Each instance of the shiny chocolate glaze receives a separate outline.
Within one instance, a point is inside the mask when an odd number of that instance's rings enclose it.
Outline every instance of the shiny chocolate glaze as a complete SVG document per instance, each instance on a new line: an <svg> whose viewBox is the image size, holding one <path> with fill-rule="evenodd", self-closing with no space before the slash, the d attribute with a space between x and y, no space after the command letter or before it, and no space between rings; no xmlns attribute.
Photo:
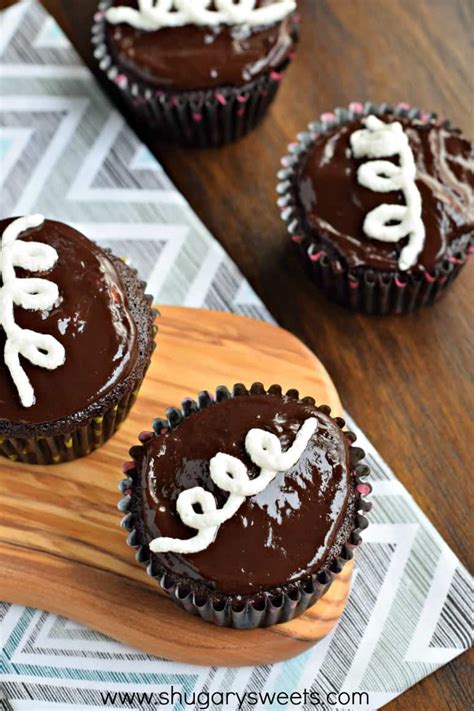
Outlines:
<svg viewBox="0 0 474 711"><path fill-rule="evenodd" d="M352 157L350 146L350 135L364 126L359 118L346 124L329 129L318 137L299 170L297 181L297 197L303 222L324 250L343 259L349 268L364 266L387 271L398 271L398 257L407 239L392 244L370 239L363 233L363 224L366 214L383 203L404 204L402 192L378 193L358 184L357 169L366 159L357 160ZM385 114L379 117L385 122L396 120L402 123L408 135L417 165L417 185L422 197L422 217L426 231L425 245L416 265L410 271L421 269L431 270L446 258L465 249L474 230L474 145L461 136L440 126Z"/></svg>
<svg viewBox="0 0 474 711"><path fill-rule="evenodd" d="M15 321L20 327L52 335L62 343L66 351L66 361L62 366L52 371L37 367L22 358L22 364L34 388L37 402L30 408L23 408L3 358L5 335L0 326L0 424L17 423L39 424L77 414L107 394L131 372L137 360L138 351L136 327L130 314L123 284L112 258L76 230L60 222L45 220L42 226L25 232L18 238L23 241L35 241L47 243L57 250L59 258L52 270L35 274L16 269L17 277L37 276L55 282L59 288L59 303L48 312L27 311L15 306ZM0 234L12 220L0 220Z"/></svg>
<svg viewBox="0 0 474 711"><path fill-rule="evenodd" d="M270 26L250 29L236 26L205 27L189 25L176 28L163 28L157 31L138 30L125 23L114 25L107 23L106 39L110 52L118 66L132 75L134 79L144 81L162 89L183 90L206 89L231 85L242 85L282 65L294 47L295 43L294 19L290 17ZM113 5L126 5L137 7L137 0L114 0ZM261 0L257 6L267 5L270 0Z"/></svg>
<svg viewBox="0 0 474 711"><path fill-rule="evenodd" d="M221 526L214 542L204 551L189 555L159 554L155 556L162 568L212 590L228 594L251 595L298 580L309 572L318 571L336 557L352 531L356 499L350 462L348 442L335 422L311 405L288 397L263 394L237 397L211 406L188 417L176 429L155 437L144 445L138 466L141 485L140 518L144 527L142 534L148 542L161 535L187 539L196 533L184 525L176 511L176 499L184 489L200 486L213 493L220 508L228 495L215 486L209 475L209 460L219 451L238 457L246 464L251 477L257 476L258 470L247 455L244 444L246 433L255 426L277 434L284 450L291 446L296 433L307 418L316 416L319 424L300 460L288 471L279 473L263 492L245 500L236 514Z"/></svg>

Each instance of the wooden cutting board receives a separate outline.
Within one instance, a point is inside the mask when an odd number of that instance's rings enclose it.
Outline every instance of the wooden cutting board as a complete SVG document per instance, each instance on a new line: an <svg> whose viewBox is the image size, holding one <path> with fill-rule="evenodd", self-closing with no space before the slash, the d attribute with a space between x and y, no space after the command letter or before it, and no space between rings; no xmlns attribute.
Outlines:
<svg viewBox="0 0 474 711"><path fill-rule="evenodd" d="M73 619L140 650L173 660L190 663L235 666L276 662L303 652L331 630L341 613L348 593L352 567L349 563L325 596L301 617L291 622L265 629L242 631L215 627L178 609L135 560L134 553L125 543L125 532L119 528L120 515L116 508L122 463L128 459L128 449L137 442L138 432L150 428L152 418L162 415L167 406L179 406L182 399L223 384L262 382L267 386L277 381L286 389L293 387L332 407L336 415L342 412L337 392L326 370L313 354L293 335L272 325L225 313L165 306L159 321L158 347L137 403L125 424L103 448L83 459L50 467L19 464L0 458L0 599L45 610Z"/></svg>

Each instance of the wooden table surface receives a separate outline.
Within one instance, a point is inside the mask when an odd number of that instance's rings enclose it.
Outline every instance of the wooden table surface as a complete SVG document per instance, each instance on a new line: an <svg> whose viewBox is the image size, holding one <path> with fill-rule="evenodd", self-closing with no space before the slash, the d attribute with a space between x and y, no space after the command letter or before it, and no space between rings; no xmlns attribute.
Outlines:
<svg viewBox="0 0 474 711"><path fill-rule="evenodd" d="M471 444L474 438L472 370L473 356L473 264L468 265L440 303L414 314L381 318L356 315L326 301L306 277L275 207L275 174L287 143L320 113L353 100L399 101L403 100L451 118L470 135L474 135L472 49L470 37L474 11L473 0L301 0L302 40L298 56L288 73L276 103L264 125L238 144L215 150L191 151L160 145L136 127L203 221L232 257L280 324L293 331L318 355L332 375L345 406L465 565L474 567L470 542ZM390 704L390 709L467 709L469 705L469 655L464 655L437 671ZM43 0L91 68L95 67L90 44L90 24L98 0Z"/></svg>

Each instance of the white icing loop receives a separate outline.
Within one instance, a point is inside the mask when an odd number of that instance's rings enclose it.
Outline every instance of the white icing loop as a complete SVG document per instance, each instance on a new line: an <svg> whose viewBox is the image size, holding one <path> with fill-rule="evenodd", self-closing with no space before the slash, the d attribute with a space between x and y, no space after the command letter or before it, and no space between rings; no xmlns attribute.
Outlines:
<svg viewBox="0 0 474 711"><path fill-rule="evenodd" d="M246 437L245 444L248 453L253 462L263 470L285 471L292 467L300 458L306 447L317 426L317 422L316 418L308 418L304 423L298 432L292 445L286 452L282 452L281 444L277 436L273 434L260 429L254 429L250 430Z"/></svg>
<svg viewBox="0 0 474 711"><path fill-rule="evenodd" d="M148 31L154 31L164 28L178 27L192 24L200 26L217 26L222 24L233 25L260 26L268 25L281 20L296 10L296 0L275 0L270 4L256 8L256 0L240 0L236 3L232 0L214 0L215 9L209 9L211 5L211 0L138 0L138 10L125 6L111 7L106 12L106 19L113 24L126 23L137 29Z"/></svg>
<svg viewBox="0 0 474 711"><path fill-rule="evenodd" d="M403 247L399 259L399 269L406 270L415 265L425 241L425 229L422 219L422 204L421 195L416 185L416 165L413 153L407 136L399 122L385 123L372 114L364 120L366 128L354 132L350 137L351 147L355 158L365 158L375 159L361 165L358 170L358 182L369 189L379 192L403 191L406 205L382 204L367 214L363 227L365 234L370 238L386 242L396 242L408 236L408 244ZM399 156L399 166L389 161L379 159L393 156Z"/></svg>
<svg viewBox="0 0 474 711"><path fill-rule="evenodd" d="M150 550L156 553L165 552L172 552L184 554L196 553L206 549L216 538L220 525L233 516L238 510L247 497L253 496L264 490L279 471L285 471L291 468L300 458L317 428L317 418L308 418L298 432L292 445L286 452L282 452L280 440L275 435L260 429L253 429L248 432L245 442L246 450L254 464L260 467L261 471L256 478L250 479L245 465L237 458L221 452L217 453L210 461L210 475L213 482L223 490L229 492L229 497L222 508L218 509L213 495L200 487L194 487L180 493L177 502L177 511L184 524L198 531L197 535L187 540L164 537L155 538L149 545ZM200 505L202 512L195 512L195 504Z"/></svg>
<svg viewBox="0 0 474 711"><path fill-rule="evenodd" d="M12 221L2 234L0 249L0 269L3 285L0 289L0 324L4 329L6 336L4 355L5 364L9 370L23 406L30 407L35 403L35 395L31 384L20 362L20 355L36 366L51 370L55 369L65 362L65 349L53 336L37 333L28 329L23 329L16 324L14 316L14 306L16 305L28 310L43 311L52 308L58 299L59 293L57 285L47 280L39 278L17 278L15 271L16 267L35 272L48 271L53 267L58 258L57 252L51 246L37 242L21 242L17 241L22 232L42 225L45 219L40 215L32 215Z"/></svg>

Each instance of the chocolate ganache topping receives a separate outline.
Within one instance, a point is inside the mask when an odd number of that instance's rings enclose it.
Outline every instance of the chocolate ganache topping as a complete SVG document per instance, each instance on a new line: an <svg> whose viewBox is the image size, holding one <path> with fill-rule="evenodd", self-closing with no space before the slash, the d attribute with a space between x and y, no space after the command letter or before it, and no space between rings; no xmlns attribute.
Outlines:
<svg viewBox="0 0 474 711"><path fill-rule="evenodd" d="M343 259L349 268L364 266L384 271L397 271L401 250L408 243L406 238L390 243L369 238L364 234L363 225L367 214L382 204L405 204L402 191L381 193L360 185L357 176L358 167L368 159L354 159L350 141L352 133L364 128L363 120L357 119L345 124L336 126L319 135L300 167L296 183L297 196L303 222L329 255L335 254ZM416 185L421 195L422 207L421 217L425 230L424 246L413 269L431 270L445 259L465 249L474 231L474 149L472 143L457 133L441 126L412 119L384 114L378 117L385 122L399 121L406 133L416 162ZM399 165L397 157L387 157L383 159Z"/></svg>
<svg viewBox="0 0 474 711"><path fill-rule="evenodd" d="M288 397L262 394L239 397L218 403L191 415L177 427L147 441L140 451L138 466L141 482L141 500L136 501L147 542L162 536L183 539L190 539L196 532L183 523L176 509L176 503L181 492L198 486L214 495L218 509L224 507L228 494L213 483L209 470L209 462L219 451L237 458L245 464L250 480L256 479L260 471L250 458L245 446L246 434L255 427L278 436L283 452L291 447L299 430L308 418L317 418L316 428L297 463L286 471L278 472L262 492L245 499L234 515L222 524L214 541L204 550L193 554L163 553L155 554L161 566L170 572L222 593L250 595L294 581L332 561L339 553L353 527L355 511L355 491L353 487L348 442L335 422L313 406Z"/></svg>
<svg viewBox="0 0 474 711"><path fill-rule="evenodd" d="M136 79L150 83L160 89L183 90L207 89L229 85L241 85L281 66L294 48L296 39L294 17L288 16L281 21L268 26L259 27L231 26L224 25L211 27L191 25L148 31L137 29L126 23L115 24L107 23L106 40L114 61ZM114 0L113 6L123 6L138 7L136 0ZM258 0L257 8L270 3L274 0Z"/></svg>
<svg viewBox="0 0 474 711"><path fill-rule="evenodd" d="M109 392L133 370L138 354L136 327L128 310L127 299L121 279L112 258L76 230L59 222L46 220L38 227L26 230L19 237L20 242L37 242L47 244L57 251L58 259L49 271L36 274L17 267L16 274L18 278L41 277L57 285L60 297L49 311L35 311L15 306L14 319L19 328L53 336L64 348L66 356L63 364L53 370L38 367L23 358L21 364L34 390L36 402L30 407L23 407L9 371L4 362L5 332L0 326L0 421L33 424L45 423L77 414ZM0 220L0 235L10 223L13 219Z"/></svg>

